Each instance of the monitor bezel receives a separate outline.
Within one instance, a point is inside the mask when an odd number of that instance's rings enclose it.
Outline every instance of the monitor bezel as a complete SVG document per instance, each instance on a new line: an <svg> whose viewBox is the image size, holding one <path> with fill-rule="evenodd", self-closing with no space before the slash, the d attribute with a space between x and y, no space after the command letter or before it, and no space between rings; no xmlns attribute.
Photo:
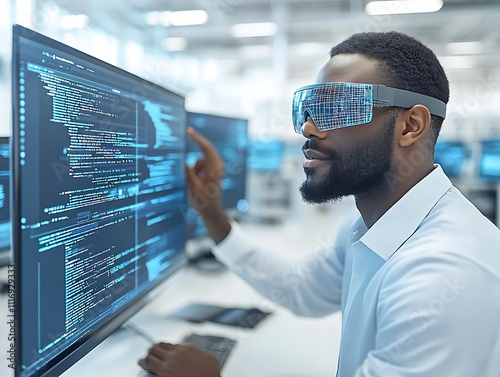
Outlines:
<svg viewBox="0 0 500 377"><path fill-rule="evenodd" d="M59 375L67 370L101 343L130 318L151 301L157 292L159 287L186 265L187 261L183 250L181 261L166 275L159 278L139 296L135 298L114 315L84 335L68 348L29 376L37 377ZM19 88L14 83L18 82L19 78L16 68L20 66L19 50L20 38L23 37L59 50L122 75L154 90L158 90L176 96L182 100L185 110L185 96L112 65L97 58L35 31L15 23L13 27L12 48L12 99L19 98ZM12 100L12 121L11 154L10 164L11 170L11 214L12 224L20 224L20 173L18 167L20 163L20 145L19 137L20 125L18 108ZM20 288L23 273L20 262L21 232L16 226L12 226L12 240L13 260L15 268L15 285L16 289L15 302L15 350L16 354L15 367L15 377L21 376L21 361L18 356L22 352L20 342L22 330L17 319L22 315L21 298L22 292Z"/></svg>

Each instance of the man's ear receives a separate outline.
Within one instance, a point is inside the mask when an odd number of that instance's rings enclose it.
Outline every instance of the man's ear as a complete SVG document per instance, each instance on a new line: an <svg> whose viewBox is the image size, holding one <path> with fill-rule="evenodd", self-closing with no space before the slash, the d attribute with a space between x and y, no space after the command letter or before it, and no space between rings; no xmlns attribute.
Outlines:
<svg viewBox="0 0 500 377"><path fill-rule="evenodd" d="M416 105L411 108L404 110L399 113L397 124L397 135L399 138L398 142L401 147L406 147L410 146L416 142L425 138L430 129L431 115L428 109L422 105Z"/></svg>

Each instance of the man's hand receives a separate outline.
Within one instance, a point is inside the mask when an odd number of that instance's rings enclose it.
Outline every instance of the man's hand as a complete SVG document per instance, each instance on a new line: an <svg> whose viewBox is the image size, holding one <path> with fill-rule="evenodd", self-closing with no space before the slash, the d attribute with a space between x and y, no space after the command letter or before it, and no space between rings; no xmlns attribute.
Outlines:
<svg viewBox="0 0 500 377"><path fill-rule="evenodd" d="M221 182L224 176L224 163L211 142L191 128L188 128L188 134L198 145L204 156L203 158L198 160L192 168L185 166L186 175L191 203L196 210L201 213L210 212L220 207L221 186Z"/></svg>
<svg viewBox="0 0 500 377"><path fill-rule="evenodd" d="M221 203L221 182L224 175L224 163L211 142L198 133L193 128L188 128L188 133L198 145L204 155L204 159L199 159L192 168L185 166L186 176L191 204L198 212L201 216L204 222L210 237L217 243L223 240L229 232L231 227Z"/></svg>
<svg viewBox="0 0 500 377"><path fill-rule="evenodd" d="M204 351L190 344L180 344L176 345L167 343L158 343L149 350L147 356L137 362L141 367L158 377L220 377L220 368L219 363L215 355Z"/></svg>

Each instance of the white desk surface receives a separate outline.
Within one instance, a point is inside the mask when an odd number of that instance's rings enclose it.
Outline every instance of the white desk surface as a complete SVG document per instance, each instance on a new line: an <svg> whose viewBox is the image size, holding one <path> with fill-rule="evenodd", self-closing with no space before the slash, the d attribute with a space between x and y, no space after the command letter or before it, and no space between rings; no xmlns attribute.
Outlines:
<svg viewBox="0 0 500 377"><path fill-rule="evenodd" d="M191 332L232 337L238 341L221 372L223 377L311 377L334 376L336 371L341 321L339 313L322 318L301 318L263 298L232 272L225 270L219 273L201 272L193 268L187 268L177 274L149 304L128 321L157 341L178 342L186 335ZM150 345L146 340L130 330L124 329L113 334L62 375L68 377L109 376L136 377L140 369L136 361L144 356ZM299 221L293 221L275 226L252 224L243 224L245 228L259 240L284 251L288 250L292 256L299 256L299 249L311 251L334 235L343 216L332 216L330 209L324 211L305 210L306 216ZM254 306L274 312L252 330L209 323L193 324L168 316L189 302L201 302L224 306ZM0 375L9 377L13 373L7 366L7 297L3 294L0 298Z"/></svg>

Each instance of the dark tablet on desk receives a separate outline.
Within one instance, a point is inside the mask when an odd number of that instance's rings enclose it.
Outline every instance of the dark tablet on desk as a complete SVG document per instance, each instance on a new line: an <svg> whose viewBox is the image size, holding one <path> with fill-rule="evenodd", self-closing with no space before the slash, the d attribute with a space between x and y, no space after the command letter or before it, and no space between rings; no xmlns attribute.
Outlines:
<svg viewBox="0 0 500 377"><path fill-rule="evenodd" d="M265 312L257 308L224 307L199 303L190 303L173 314L174 317L181 318L188 321L199 323L207 321L228 325L249 328L253 328L266 317L271 313Z"/></svg>

